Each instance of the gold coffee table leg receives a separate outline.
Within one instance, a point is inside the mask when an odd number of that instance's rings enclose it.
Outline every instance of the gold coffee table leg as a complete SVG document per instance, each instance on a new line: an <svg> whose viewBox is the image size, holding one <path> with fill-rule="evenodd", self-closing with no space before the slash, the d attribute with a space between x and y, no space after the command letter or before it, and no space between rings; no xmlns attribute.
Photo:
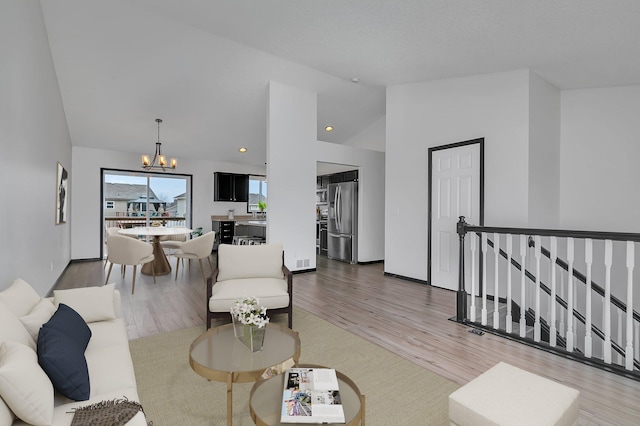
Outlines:
<svg viewBox="0 0 640 426"><path fill-rule="evenodd" d="M227 426L232 426L232 418L233 414L232 407L232 382L233 373L229 373L227 376Z"/></svg>

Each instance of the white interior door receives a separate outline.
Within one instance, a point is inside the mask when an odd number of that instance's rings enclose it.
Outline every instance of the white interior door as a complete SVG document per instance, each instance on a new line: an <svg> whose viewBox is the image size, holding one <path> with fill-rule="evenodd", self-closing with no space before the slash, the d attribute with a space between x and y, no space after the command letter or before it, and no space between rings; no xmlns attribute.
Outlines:
<svg viewBox="0 0 640 426"><path fill-rule="evenodd" d="M459 241L456 231L456 225L460 216L464 216L467 223L475 225L479 224L480 204L480 143L475 143L467 145L432 151L431 179L432 193L431 206L432 212L431 237L431 285L452 290L458 290L458 275ZM465 255L466 262L465 269L467 275L467 282L470 282L470 267L469 256Z"/></svg>

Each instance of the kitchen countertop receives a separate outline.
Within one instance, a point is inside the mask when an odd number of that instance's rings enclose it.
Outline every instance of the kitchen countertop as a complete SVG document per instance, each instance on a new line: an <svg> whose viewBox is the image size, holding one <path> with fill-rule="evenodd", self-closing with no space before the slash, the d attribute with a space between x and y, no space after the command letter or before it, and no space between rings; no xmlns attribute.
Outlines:
<svg viewBox="0 0 640 426"><path fill-rule="evenodd" d="M258 226L262 227L266 227L267 225L267 221L265 220L256 220L250 219L248 220L237 220L235 221L236 225Z"/></svg>

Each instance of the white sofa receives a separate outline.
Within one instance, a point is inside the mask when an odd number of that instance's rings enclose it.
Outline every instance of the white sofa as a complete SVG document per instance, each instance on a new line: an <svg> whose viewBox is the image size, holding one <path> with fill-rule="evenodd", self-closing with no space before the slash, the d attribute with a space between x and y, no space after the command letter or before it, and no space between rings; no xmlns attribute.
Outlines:
<svg viewBox="0 0 640 426"><path fill-rule="evenodd" d="M73 409L104 401L119 399L139 401L134 371L124 322L121 317L120 296L113 284L100 287L92 287L55 291L52 298L42 298L23 280L17 279L11 286L0 293L0 397L0 426L38 424L49 425L70 425L73 418ZM78 312L92 333L84 354L89 375L90 392L88 401L72 401L55 390L49 378L39 364L36 351L38 336L42 325L51 318L61 302ZM128 422L128 426L147 426L147 421L141 410Z"/></svg>

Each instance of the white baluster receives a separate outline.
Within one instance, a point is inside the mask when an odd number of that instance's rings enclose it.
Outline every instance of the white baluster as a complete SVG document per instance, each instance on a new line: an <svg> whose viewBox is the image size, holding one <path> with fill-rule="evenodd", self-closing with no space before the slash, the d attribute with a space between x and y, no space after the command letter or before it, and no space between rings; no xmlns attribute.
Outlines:
<svg viewBox="0 0 640 426"><path fill-rule="evenodd" d="M567 259L568 263L567 292L568 301L567 305L567 328L566 347L567 351L572 352L574 349L573 315L574 305L574 279L573 275L574 271L573 269L574 257L574 239L570 237L567 240Z"/></svg>
<svg viewBox="0 0 640 426"><path fill-rule="evenodd" d="M481 247L483 255L483 263L482 294L482 300L481 323L485 327L487 323L487 278L486 280L487 272L487 234L483 232L481 236L482 240L482 245Z"/></svg>
<svg viewBox="0 0 640 426"><path fill-rule="evenodd" d="M550 346L555 347L557 343L556 313L556 272L557 250L557 237L552 236L550 239L550 278L551 285L550 308Z"/></svg>
<svg viewBox="0 0 640 426"><path fill-rule="evenodd" d="M494 301L493 324L493 328L498 330L499 326L499 263L499 234L494 233Z"/></svg>
<svg viewBox="0 0 640 426"><path fill-rule="evenodd" d="M474 231L469 234L470 249L471 253L471 295L470 318L471 323L476 321L476 264L475 266L476 259L477 239L477 235Z"/></svg>
<svg viewBox="0 0 640 426"><path fill-rule="evenodd" d="M528 238L524 235L520 235L521 278L521 302L520 313L519 332L519 336L522 338L526 337L526 320L525 316L526 306L525 283L525 270L526 266L525 263L526 259L527 243Z"/></svg>
<svg viewBox="0 0 640 426"><path fill-rule="evenodd" d="M592 299L591 301L592 293L592 266L593 256L592 239L585 239L585 251L586 273L586 304L585 327L585 356L589 359L592 355Z"/></svg>
<svg viewBox="0 0 640 426"><path fill-rule="evenodd" d="M506 238L507 262L507 303L506 326L506 332L511 334L512 330L512 290L512 276L511 272L512 246L512 235L507 233Z"/></svg>
<svg viewBox="0 0 640 426"><path fill-rule="evenodd" d="M633 369L633 361L634 357L633 350L633 281L634 259L634 243L630 241L627 241L627 266L628 276L627 280L626 317L626 337L625 360L625 369L632 371Z"/></svg>
<svg viewBox="0 0 640 426"><path fill-rule="evenodd" d="M605 335L603 346L603 352L604 362L611 365L611 313L610 309L611 297L611 277L612 255L612 240L605 240L605 295L603 303L603 321L603 331Z"/></svg>
<svg viewBox="0 0 640 426"><path fill-rule="evenodd" d="M535 266L536 273L535 278L535 310L534 333L534 342L540 342L541 335L540 314L540 272L541 250L541 238L538 234L534 237L535 245L535 253L534 251L535 261L536 265Z"/></svg>

